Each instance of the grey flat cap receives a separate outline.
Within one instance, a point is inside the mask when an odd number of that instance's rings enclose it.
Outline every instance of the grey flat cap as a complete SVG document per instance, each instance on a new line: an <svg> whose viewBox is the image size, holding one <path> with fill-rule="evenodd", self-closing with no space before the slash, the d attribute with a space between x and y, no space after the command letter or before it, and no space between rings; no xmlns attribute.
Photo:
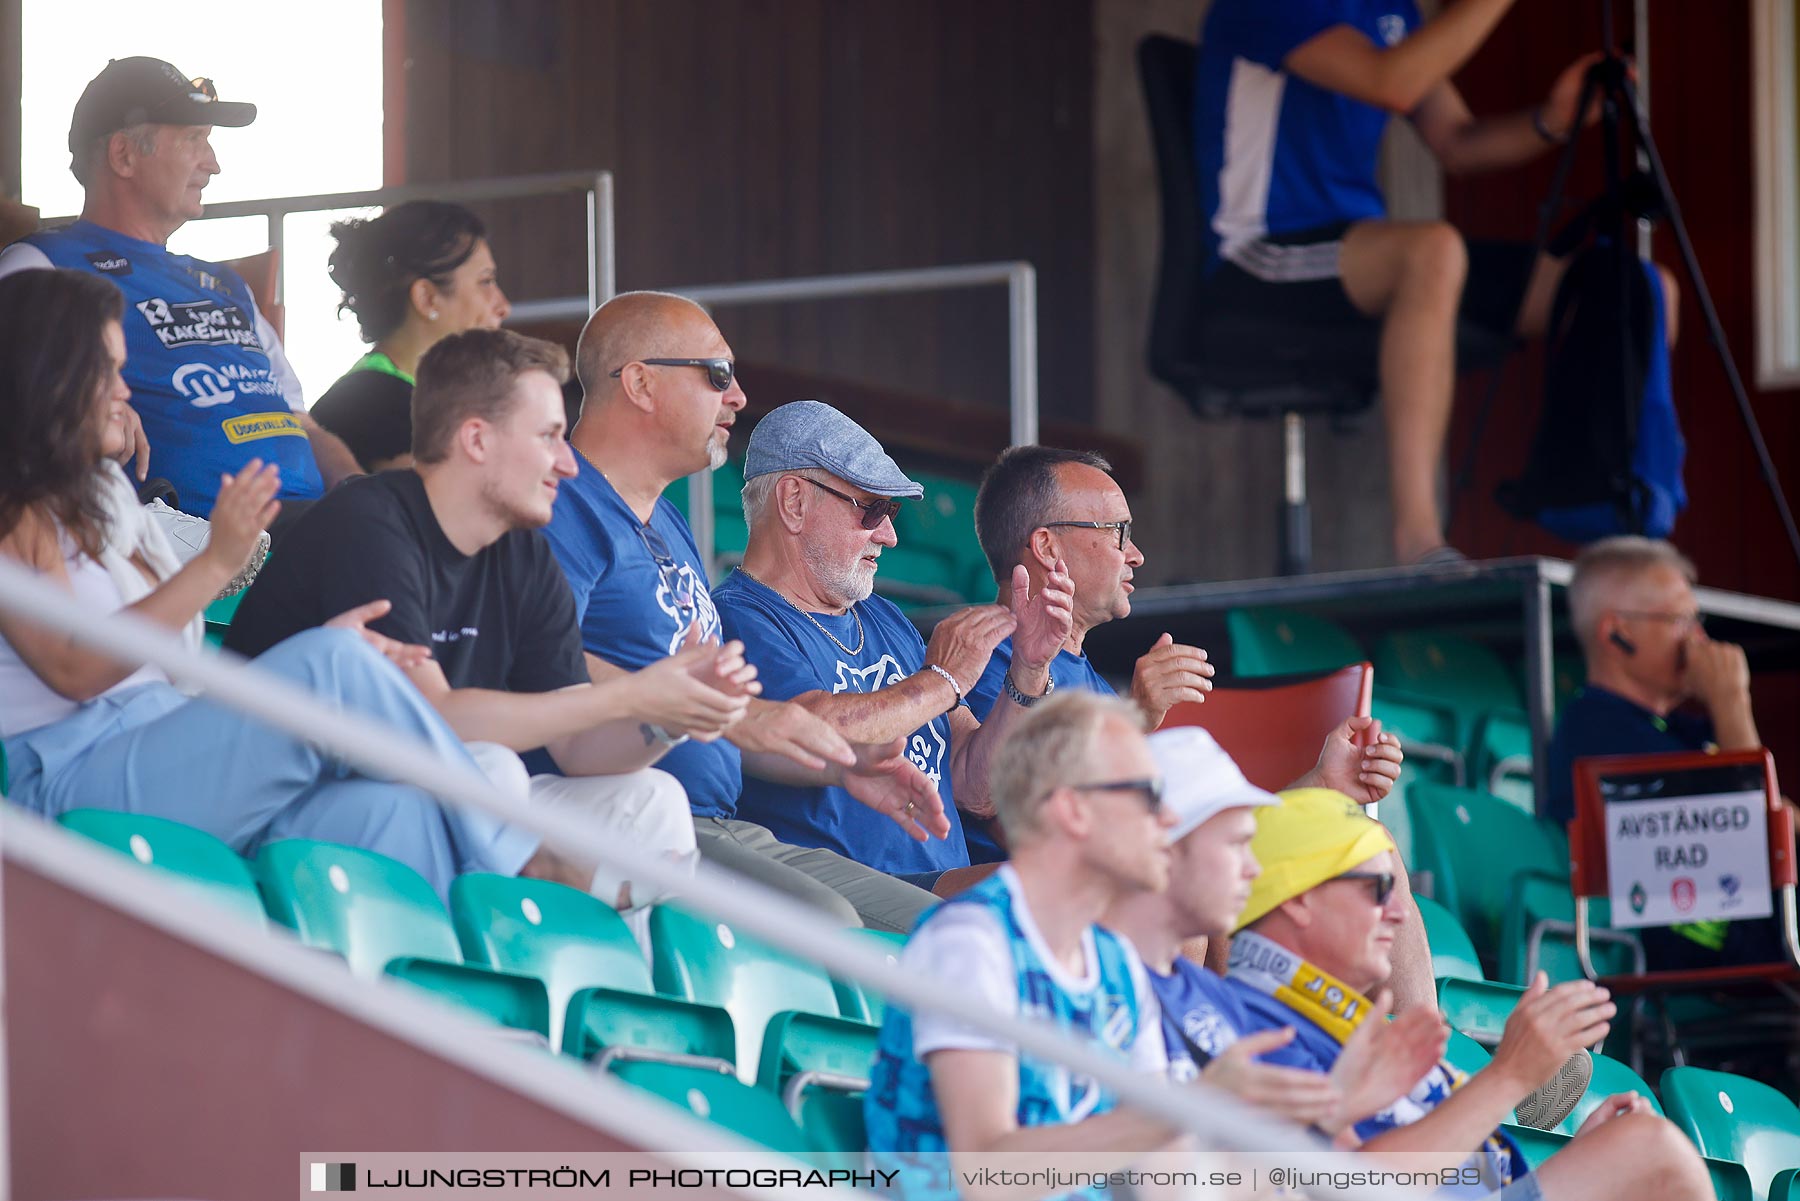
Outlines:
<svg viewBox="0 0 1800 1201"><path fill-rule="evenodd" d="M745 478L808 468L823 469L875 495L916 499L923 497L923 486L904 475L874 437L848 417L828 405L814 400L799 400L782 405L761 419L751 434L746 451Z"/></svg>

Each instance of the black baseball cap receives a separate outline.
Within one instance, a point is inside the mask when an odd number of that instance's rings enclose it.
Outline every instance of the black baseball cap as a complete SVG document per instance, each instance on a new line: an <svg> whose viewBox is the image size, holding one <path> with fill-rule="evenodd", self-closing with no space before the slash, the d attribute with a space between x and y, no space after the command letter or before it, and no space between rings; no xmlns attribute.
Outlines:
<svg viewBox="0 0 1800 1201"><path fill-rule="evenodd" d="M69 149L74 155L95 139L141 123L243 127L253 122L258 111L253 103L219 101L211 79L187 77L170 63L149 57L137 56L112 60L86 87L75 107L69 134Z"/></svg>

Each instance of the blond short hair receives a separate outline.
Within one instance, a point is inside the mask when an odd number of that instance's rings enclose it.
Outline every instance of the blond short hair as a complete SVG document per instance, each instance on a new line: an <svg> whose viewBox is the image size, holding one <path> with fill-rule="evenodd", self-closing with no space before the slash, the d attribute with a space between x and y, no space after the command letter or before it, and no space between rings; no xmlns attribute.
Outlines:
<svg viewBox="0 0 1800 1201"><path fill-rule="evenodd" d="M1605 612L1616 604L1620 590L1653 568L1663 566L1677 570L1690 585L1698 581L1694 563L1669 542L1634 535L1624 535L1599 540L1587 546L1576 558L1569 596L1572 626L1583 646L1590 646L1596 640L1598 623Z"/></svg>
<svg viewBox="0 0 1800 1201"><path fill-rule="evenodd" d="M996 751L990 766L990 791L998 818L1010 845L1016 847L1039 834L1039 815L1044 801L1061 785L1080 781L1092 769L1107 719L1118 719L1141 731L1144 723L1141 710L1119 698L1085 690L1069 690L1045 700L1019 720Z"/></svg>

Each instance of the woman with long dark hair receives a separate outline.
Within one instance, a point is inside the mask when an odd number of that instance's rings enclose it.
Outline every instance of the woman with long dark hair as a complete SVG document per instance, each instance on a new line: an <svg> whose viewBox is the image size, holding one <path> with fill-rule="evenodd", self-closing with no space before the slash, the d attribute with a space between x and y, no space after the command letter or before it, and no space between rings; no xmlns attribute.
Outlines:
<svg viewBox="0 0 1800 1201"><path fill-rule="evenodd" d="M311 408L316 422L345 440L366 471L411 465L411 397L417 364L424 352L443 338L473 328L498 328L510 311L481 220L467 209L452 203L421 200L400 204L374 219L337 222L330 229L338 244L330 258L330 274L344 294L338 311L351 310L372 349Z"/></svg>
<svg viewBox="0 0 1800 1201"><path fill-rule="evenodd" d="M478 815L445 810L417 789L365 778L304 744L228 707L181 694L159 668L128 666L0 607L0 730L10 774L9 800L51 818L72 807L105 807L166 817L206 830L244 853L279 837L310 837L365 846L414 866L442 892L460 870L516 871L533 854L536 838ZM70 593L71 606L102 616L125 610L177 633L198 647L203 607L241 567L279 507L277 469L253 460L234 476L224 476L206 547L184 566L155 522L148 520L115 456L127 445L120 292L103 277L71 270L29 270L0 279L0 553ZM400 645L362 628L388 608L378 600L278 644L255 661L336 707L366 715L475 770L462 744L395 664L416 666L430 656L425 648Z"/></svg>

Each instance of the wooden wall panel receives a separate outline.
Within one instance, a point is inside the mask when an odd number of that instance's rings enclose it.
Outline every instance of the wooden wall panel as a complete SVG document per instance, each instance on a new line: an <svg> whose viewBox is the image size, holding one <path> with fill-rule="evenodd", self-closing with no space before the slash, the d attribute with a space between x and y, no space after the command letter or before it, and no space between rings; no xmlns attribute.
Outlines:
<svg viewBox="0 0 1800 1201"><path fill-rule="evenodd" d="M1024 258L1040 269L1042 405L1046 415L1091 416L1092 342L1091 0L846 4L820 0L540 0L461 5L405 0L406 126L396 131L409 183L604 166L617 172L620 287L633 288ZM721 324L739 356L1002 409L1007 399L1003 290L722 310ZM564 198L488 209L505 285L520 298L580 292L579 202Z"/></svg>

